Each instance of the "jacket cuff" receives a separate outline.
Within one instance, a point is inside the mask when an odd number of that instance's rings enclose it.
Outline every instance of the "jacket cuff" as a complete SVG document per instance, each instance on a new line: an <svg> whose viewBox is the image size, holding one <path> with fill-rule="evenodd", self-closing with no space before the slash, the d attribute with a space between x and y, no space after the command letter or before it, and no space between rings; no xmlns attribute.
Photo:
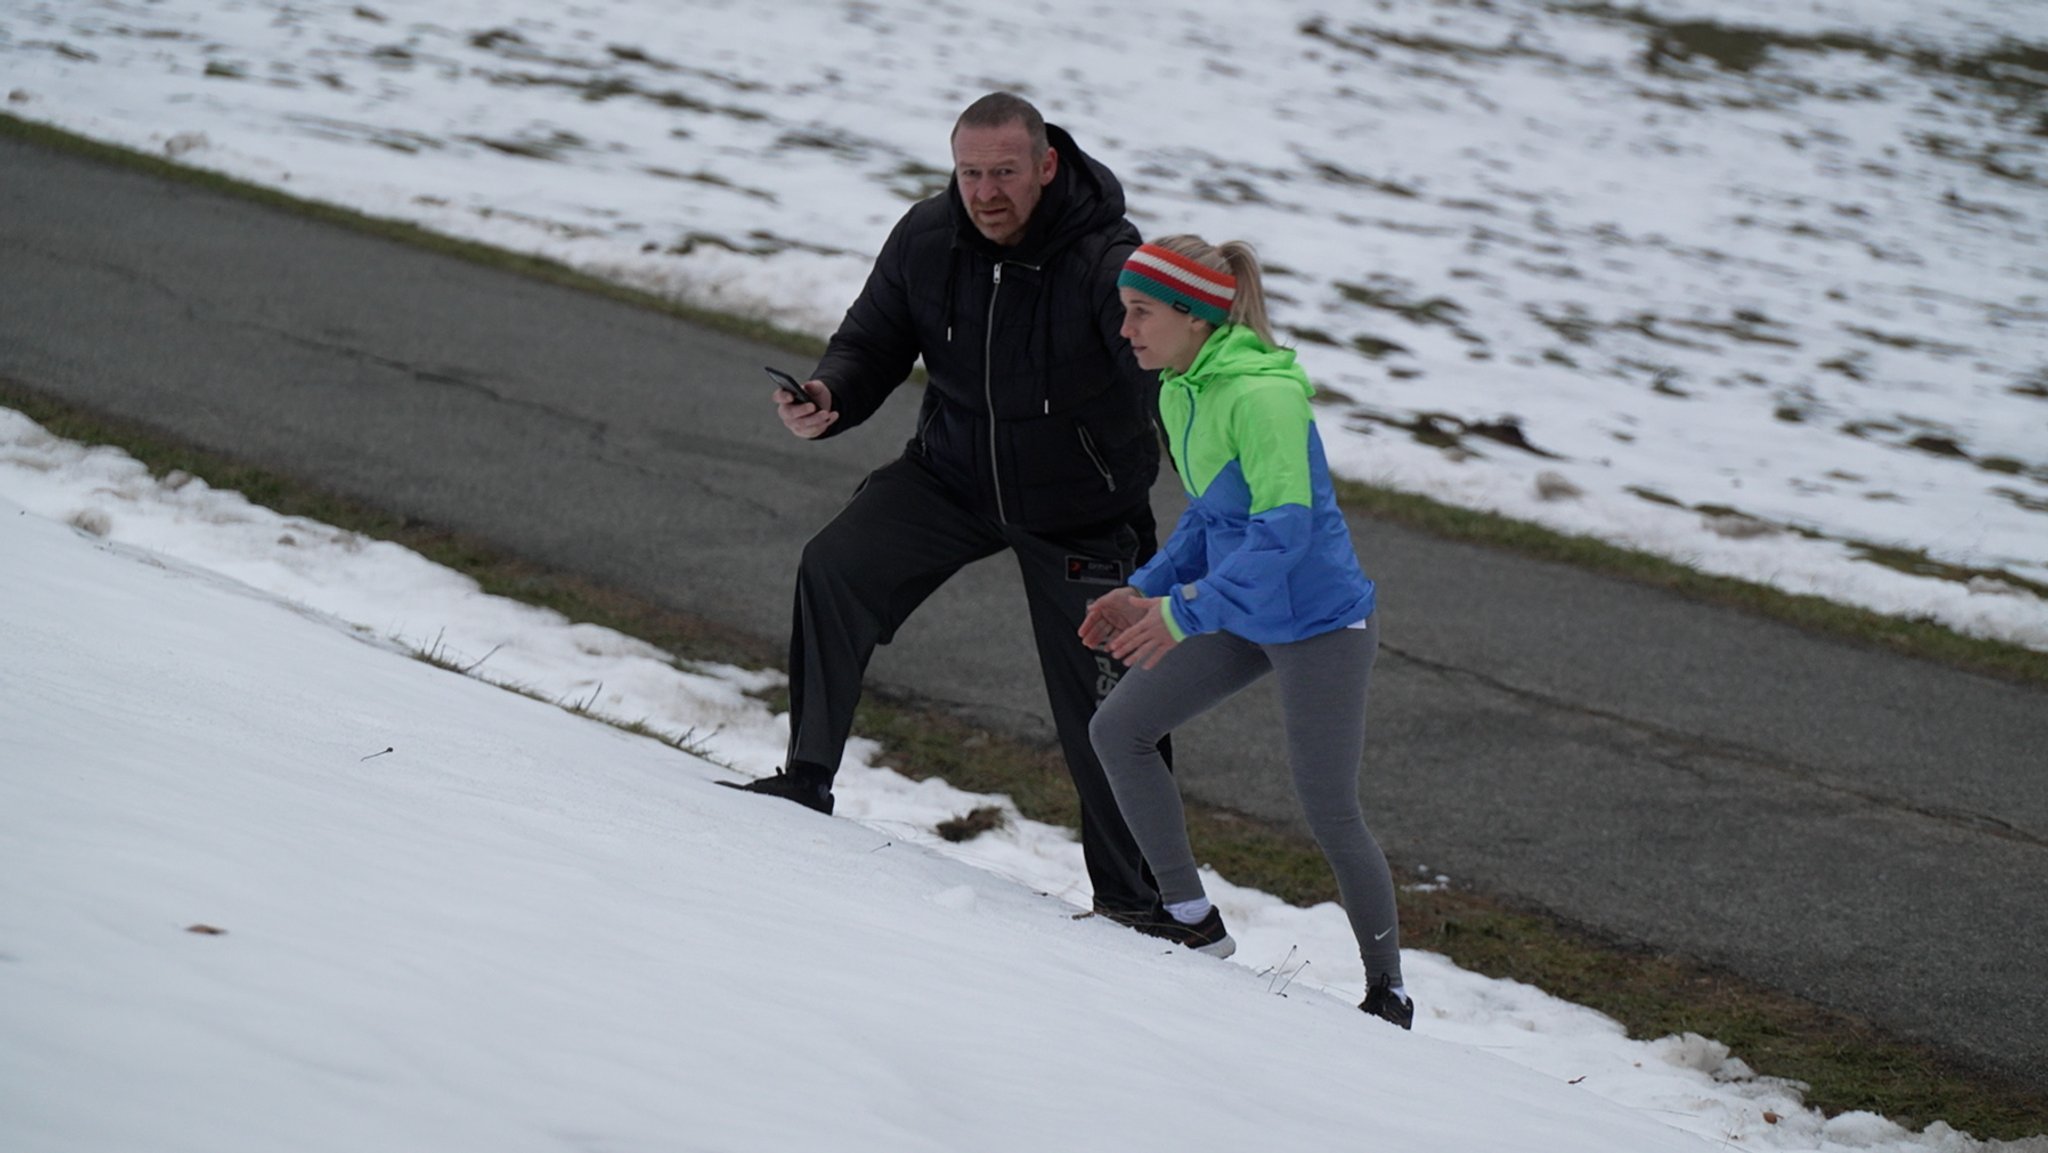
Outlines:
<svg viewBox="0 0 2048 1153"><path fill-rule="evenodd" d="M1186 611L1181 601L1196 588L1192 585L1185 585L1166 594L1162 604L1162 614L1169 633L1176 643L1184 641L1197 630L1185 626L1180 619L1182 613Z"/></svg>
<svg viewBox="0 0 2048 1153"><path fill-rule="evenodd" d="M1163 549L1153 561L1149 561L1131 574L1126 583L1146 597L1156 597L1164 595L1170 587L1172 576L1170 569L1157 558L1164 557Z"/></svg>

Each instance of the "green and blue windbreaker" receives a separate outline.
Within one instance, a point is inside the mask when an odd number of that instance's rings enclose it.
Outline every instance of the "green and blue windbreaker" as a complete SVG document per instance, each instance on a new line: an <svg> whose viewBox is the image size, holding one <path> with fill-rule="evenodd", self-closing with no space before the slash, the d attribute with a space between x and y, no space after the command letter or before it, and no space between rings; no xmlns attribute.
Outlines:
<svg viewBox="0 0 2048 1153"><path fill-rule="evenodd" d="M1336 499L1309 402L1313 388L1291 350L1271 349L1249 327L1228 324L1212 333L1185 374L1162 371L1159 406L1189 505L1164 546L1128 582L1149 597L1168 597L1167 621L1176 638L1223 630L1259 644L1302 640L1367 619L1374 609L1374 584L1363 574Z"/></svg>

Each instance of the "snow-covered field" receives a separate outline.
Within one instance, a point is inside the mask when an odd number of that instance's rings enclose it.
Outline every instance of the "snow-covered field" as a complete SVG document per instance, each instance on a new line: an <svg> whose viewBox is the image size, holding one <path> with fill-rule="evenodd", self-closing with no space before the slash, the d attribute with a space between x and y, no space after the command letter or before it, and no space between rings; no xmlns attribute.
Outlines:
<svg viewBox="0 0 2048 1153"><path fill-rule="evenodd" d="M1224 963L1071 914L1088 903L1079 847L1067 832L1023 821L1008 802L877 769L860 741L838 785L842 820L712 786L780 756L787 724L749 695L773 675L676 663L641 642L497 597L401 548L274 513L175 473L159 481L122 453L59 441L18 414L0 411L0 995L0 1148L10 1153L516 1153L527 1150L1219 1151L1371 1148L1396 1153L1651 1153L1717 1149L2048 1153L2048 1136L1981 1144L1939 1122L1916 1134L1868 1112L1826 1118L1704 1037L1633 1041L1602 1015L1409 949L1403 967L1422 1012L1407 1034L1355 1011L1362 975L1346 918L1334 904L1302 909L1211 878L1241 949ZM937 823L989 804L1006 811L1003 827L956 845L934 833ZM641 723L661 738L632 736L577 713ZM468 677L411 658L418 651L471 671Z"/></svg>
<svg viewBox="0 0 2048 1153"><path fill-rule="evenodd" d="M1142 228L1252 239L1273 266L1278 316L1326 393L1323 423L1334 466L1351 476L1649 549L1715 571L2048 648L2048 6L2033 0L1650 0L1637 4L1440 0L1336 6L1184 0L1123 7L1064 0L1001 7L885 0L743 5L717 0L443 0L0 0L0 75L8 112L298 193L556 259L635 285L824 335L836 323L886 230L911 200L943 187L951 117L983 90L1022 91L1121 175Z"/></svg>

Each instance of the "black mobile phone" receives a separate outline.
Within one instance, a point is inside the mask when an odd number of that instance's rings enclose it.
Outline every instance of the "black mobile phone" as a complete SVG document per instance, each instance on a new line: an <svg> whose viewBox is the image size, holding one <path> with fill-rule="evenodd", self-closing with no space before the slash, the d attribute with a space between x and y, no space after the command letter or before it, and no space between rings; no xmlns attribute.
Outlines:
<svg viewBox="0 0 2048 1153"><path fill-rule="evenodd" d="M784 391L788 393L799 403L816 403L799 381L791 375L776 368L764 366L764 371L770 375Z"/></svg>

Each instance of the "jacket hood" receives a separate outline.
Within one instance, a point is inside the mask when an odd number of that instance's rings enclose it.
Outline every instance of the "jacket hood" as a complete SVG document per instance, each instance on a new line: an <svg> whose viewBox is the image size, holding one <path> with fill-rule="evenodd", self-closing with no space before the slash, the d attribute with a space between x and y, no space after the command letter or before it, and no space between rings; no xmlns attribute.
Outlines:
<svg viewBox="0 0 2048 1153"><path fill-rule="evenodd" d="M1054 124L1046 123L1047 140L1059 157L1058 171L1034 209L1023 239L1016 246L1005 248L987 239L976 229L961 200L956 178L950 179L945 196L955 226L956 246L971 248L993 259L1036 264L1081 236L1122 219L1126 209L1124 193L1112 171L1081 150L1068 132Z"/></svg>
<svg viewBox="0 0 2048 1153"><path fill-rule="evenodd" d="M1267 345L1249 326L1232 324L1216 329L1206 341L1186 373L1176 374L1170 368L1161 372L1161 384L1177 384L1198 392L1217 383L1241 377L1275 377L1295 381L1305 397L1314 395L1314 388L1305 372L1296 362L1296 353L1291 349L1277 349Z"/></svg>

